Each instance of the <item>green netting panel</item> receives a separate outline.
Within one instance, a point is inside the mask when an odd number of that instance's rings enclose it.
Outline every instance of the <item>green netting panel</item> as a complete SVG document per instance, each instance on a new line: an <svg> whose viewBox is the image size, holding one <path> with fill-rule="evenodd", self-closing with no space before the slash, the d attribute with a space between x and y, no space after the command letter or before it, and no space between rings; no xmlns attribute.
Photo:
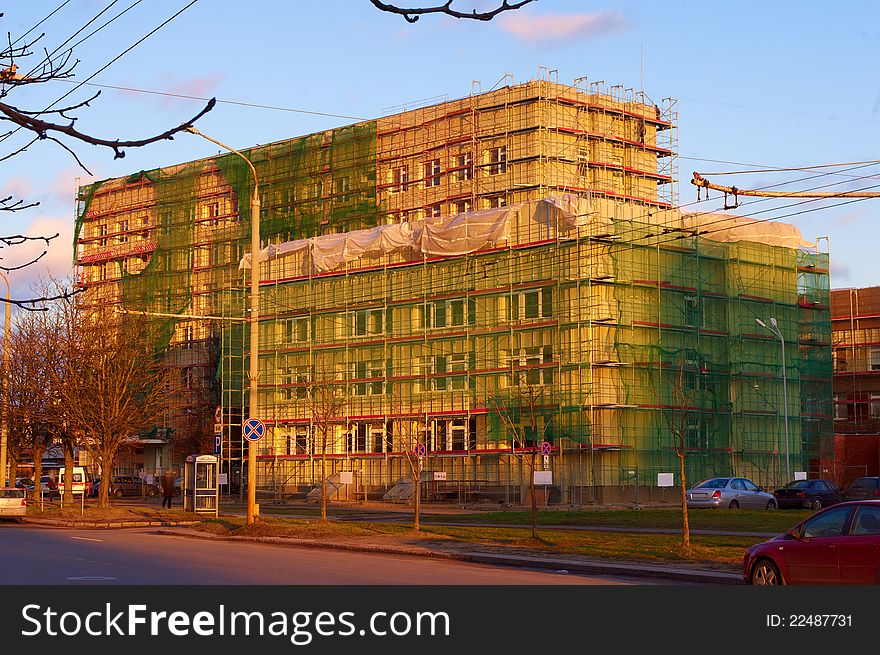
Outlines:
<svg viewBox="0 0 880 655"><path fill-rule="evenodd" d="M78 197L78 202L73 237L73 263L76 263L78 243L86 217L95 194L102 184L107 180L94 183L84 187L80 187Z"/></svg>
<svg viewBox="0 0 880 655"><path fill-rule="evenodd" d="M138 273L131 273L123 268L120 284L123 307L133 310L176 314L185 313L191 304L191 277L194 228L196 213L196 197L200 173L205 169L205 162L196 162L185 166L141 172L128 178L129 184L144 179L152 183L155 212L153 219L156 246L147 265ZM156 318L157 340L155 344L156 351L165 351L172 337L177 320Z"/></svg>

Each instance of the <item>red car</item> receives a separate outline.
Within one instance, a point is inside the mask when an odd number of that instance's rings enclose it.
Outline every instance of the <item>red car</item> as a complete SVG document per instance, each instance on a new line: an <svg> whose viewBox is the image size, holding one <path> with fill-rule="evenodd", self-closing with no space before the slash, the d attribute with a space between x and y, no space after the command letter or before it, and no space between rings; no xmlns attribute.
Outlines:
<svg viewBox="0 0 880 655"><path fill-rule="evenodd" d="M743 575L746 583L756 585L804 584L880 584L880 501L867 500L842 503L813 514L784 534L749 548L744 556Z"/></svg>

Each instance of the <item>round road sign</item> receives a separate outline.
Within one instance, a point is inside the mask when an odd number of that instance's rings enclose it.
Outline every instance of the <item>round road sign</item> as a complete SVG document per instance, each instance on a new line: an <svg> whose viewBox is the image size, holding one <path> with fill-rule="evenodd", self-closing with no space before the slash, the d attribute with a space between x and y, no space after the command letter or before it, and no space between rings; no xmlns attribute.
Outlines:
<svg viewBox="0 0 880 655"><path fill-rule="evenodd" d="M214 421L217 425L218 424L222 423L222 406L217 406L215 410L214 417Z"/></svg>
<svg viewBox="0 0 880 655"><path fill-rule="evenodd" d="M543 455L547 456L551 454L552 450L552 445L548 442L544 441L541 445L541 451Z"/></svg>
<svg viewBox="0 0 880 655"><path fill-rule="evenodd" d="M245 439L251 442L259 441L265 434L265 426L261 420L256 418L250 418L244 423L243 430L243 435Z"/></svg>
<svg viewBox="0 0 880 655"><path fill-rule="evenodd" d="M417 443L413 449L414 454L418 457L424 457L427 453L425 444L421 443Z"/></svg>

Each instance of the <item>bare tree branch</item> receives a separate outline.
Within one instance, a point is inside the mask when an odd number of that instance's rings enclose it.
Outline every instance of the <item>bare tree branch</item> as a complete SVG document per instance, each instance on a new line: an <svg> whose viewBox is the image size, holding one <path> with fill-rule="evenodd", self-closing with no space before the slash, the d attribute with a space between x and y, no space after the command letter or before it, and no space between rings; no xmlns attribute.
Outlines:
<svg viewBox="0 0 880 655"><path fill-rule="evenodd" d="M202 110L189 120L173 128L156 135L144 139L134 140L111 140L94 137L90 135L79 131L71 125L62 125L42 120L26 113L11 105L4 103L0 103L0 111L6 118L0 117L0 120L9 120L37 134L40 139L46 139L50 130L61 133L88 144L110 148L115 152L114 159L122 158L126 155L122 148L135 147L142 147L163 140L171 140L175 134L184 131L208 112L212 110L216 103L216 99L212 98Z"/></svg>
<svg viewBox="0 0 880 655"><path fill-rule="evenodd" d="M456 10L452 8L453 0L449 0L441 5L426 7L403 8L396 5L375 0L370 0L373 5L381 11L402 15L408 23L414 23L418 21L420 16L426 14L438 13L461 19L468 19L484 21L489 21L502 12L516 10L534 1L535 0L522 0L512 3L507 0L503 0L499 6L492 10L485 12L478 12L474 9L470 12Z"/></svg>

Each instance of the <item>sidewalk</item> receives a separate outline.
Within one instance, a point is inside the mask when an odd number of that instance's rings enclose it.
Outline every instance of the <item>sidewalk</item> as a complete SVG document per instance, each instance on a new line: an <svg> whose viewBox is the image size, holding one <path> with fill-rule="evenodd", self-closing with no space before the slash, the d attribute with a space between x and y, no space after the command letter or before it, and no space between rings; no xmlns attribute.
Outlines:
<svg viewBox="0 0 880 655"><path fill-rule="evenodd" d="M450 543L440 540L424 540L415 545L403 538L387 537L380 539L359 539L342 541L302 539L283 537L254 537L214 535L188 528L179 528L172 530L158 530L158 534L185 538L260 543L291 547L324 548L371 553L448 559L475 563L551 570L561 572L610 576L632 577L650 580L661 580L684 583L742 584L742 579L737 566L718 566L714 568L671 564L608 560L570 554L562 556L549 553L518 548L509 548L478 545L463 546L459 543Z"/></svg>

